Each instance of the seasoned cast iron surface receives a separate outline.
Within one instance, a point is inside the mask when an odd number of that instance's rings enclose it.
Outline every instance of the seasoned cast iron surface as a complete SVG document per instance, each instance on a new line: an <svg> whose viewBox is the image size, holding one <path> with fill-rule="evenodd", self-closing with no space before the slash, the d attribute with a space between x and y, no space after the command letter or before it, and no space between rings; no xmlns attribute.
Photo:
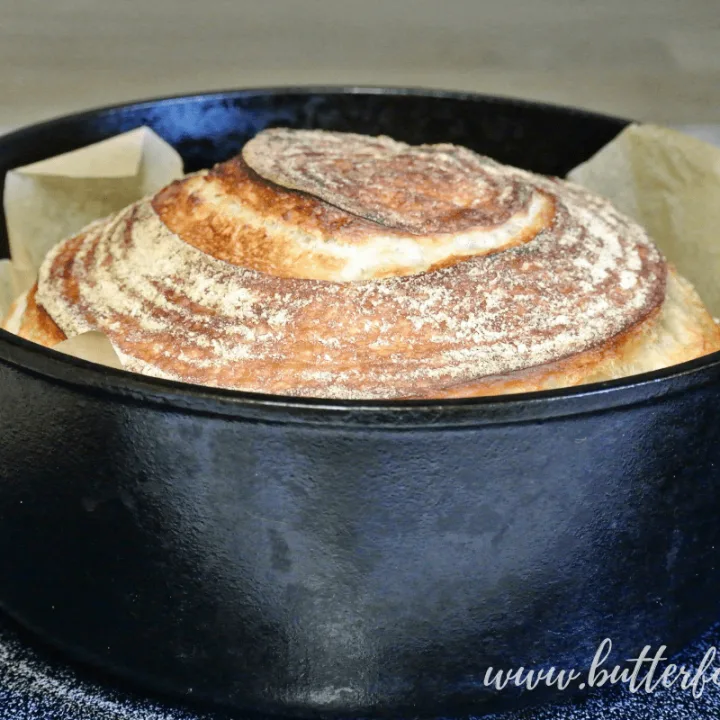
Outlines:
<svg viewBox="0 0 720 720"><path fill-rule="evenodd" d="M402 709L482 712L483 695L476 676L488 666L577 666L602 637L611 637L623 658L648 643L683 647L720 617L720 447L716 408L720 405L720 366L707 359L650 379L535 397L421 406L318 407L176 385L93 367L5 335L0 340L0 607L56 647L145 687L228 706L307 714L372 713L398 718ZM538 172L562 174L594 153L624 126L624 121L558 108L470 96L289 91L284 93L246 91L144 103L62 119L0 139L0 172L146 123L179 148L190 171L226 159L262 126L284 125L387 134L408 142L455 142ZM41 708L61 688L36 669L21 683L11 641L6 653L5 687L24 708ZM80 707L89 700L75 685L64 700Z"/></svg>

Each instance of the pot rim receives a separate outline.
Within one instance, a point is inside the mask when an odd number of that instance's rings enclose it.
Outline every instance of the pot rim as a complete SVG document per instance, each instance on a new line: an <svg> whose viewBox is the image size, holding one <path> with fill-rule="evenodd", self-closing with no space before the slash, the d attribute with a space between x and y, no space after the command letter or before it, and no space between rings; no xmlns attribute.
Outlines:
<svg viewBox="0 0 720 720"><path fill-rule="evenodd" d="M528 422L610 410L659 400L675 394L720 381L720 351L668 368L615 380L561 389L475 398L424 400L343 400L275 395L209 387L167 380L102 366L72 357L0 330L0 360L21 370L74 388L175 411L269 422L298 422L328 425L342 424L369 427L388 426L399 430L404 428L466 426ZM347 94L399 95L476 101L539 109L614 122L621 128L632 121L602 113L554 104L471 92L403 87L322 85L237 89L174 95L106 106L61 116L20 128L0 137L0 150L37 133L51 131L64 123L78 123L120 111L150 109L160 104L197 102L263 95Z"/></svg>

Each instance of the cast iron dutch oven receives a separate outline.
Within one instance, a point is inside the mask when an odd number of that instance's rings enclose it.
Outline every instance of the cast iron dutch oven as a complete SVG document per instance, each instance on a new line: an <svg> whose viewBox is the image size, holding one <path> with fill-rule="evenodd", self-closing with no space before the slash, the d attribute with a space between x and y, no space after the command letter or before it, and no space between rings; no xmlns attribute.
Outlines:
<svg viewBox="0 0 720 720"><path fill-rule="evenodd" d="M500 698L526 699L484 687L486 668L586 668L600 641L611 638L617 659L633 657L646 645L678 647L717 618L720 593L720 358L717 354L661 372L577 389L487 399L368 403L297 399L205 389L115 371L66 357L0 331L0 608L68 655L154 690L246 710L299 715L430 715L493 710ZM153 101L94 111L34 126L0 139L0 172L147 124L180 150L190 171L227 159L261 128L276 125L384 134L413 143L454 142L533 171L562 175L616 136L626 121L569 109L474 95L398 90L278 89L226 92Z"/></svg>

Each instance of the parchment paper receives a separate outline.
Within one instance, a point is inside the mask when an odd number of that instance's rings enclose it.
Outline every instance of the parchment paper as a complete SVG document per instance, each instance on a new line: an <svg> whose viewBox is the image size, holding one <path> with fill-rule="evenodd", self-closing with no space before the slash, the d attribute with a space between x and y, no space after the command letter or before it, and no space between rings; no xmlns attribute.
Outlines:
<svg viewBox="0 0 720 720"><path fill-rule="evenodd" d="M720 316L720 179L720 148L677 131L651 125L633 125L624 130L618 137L589 160L572 171L568 178L610 199L616 207L636 220L645 227L659 248L681 273L691 281L713 315Z"/></svg>
<svg viewBox="0 0 720 720"><path fill-rule="evenodd" d="M68 339L54 346L53 349L71 356L118 369L123 369L122 363L109 339L102 332L90 331Z"/></svg>
<svg viewBox="0 0 720 720"><path fill-rule="evenodd" d="M3 199L12 261L0 261L0 319L6 315L12 301L33 286L40 265L47 252L58 242L77 233L91 222L114 213L151 194L183 175L182 159L173 148L148 128L143 127L86 147L13 170L7 174ZM102 333L92 332L67 340L54 348L59 351L103 364L120 367L120 362L109 340Z"/></svg>
<svg viewBox="0 0 720 720"><path fill-rule="evenodd" d="M15 294L12 277L12 267L9 260L0 260L0 319L6 315L15 296Z"/></svg>

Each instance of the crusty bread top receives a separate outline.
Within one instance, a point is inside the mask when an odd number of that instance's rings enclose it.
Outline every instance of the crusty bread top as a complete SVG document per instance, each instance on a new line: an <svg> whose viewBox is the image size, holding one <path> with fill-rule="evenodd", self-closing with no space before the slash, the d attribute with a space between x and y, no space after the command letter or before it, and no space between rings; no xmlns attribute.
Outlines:
<svg viewBox="0 0 720 720"><path fill-rule="evenodd" d="M242 156L247 165L263 177L283 187L305 192L347 212L386 227L422 236L431 234L448 235L501 225L523 209L533 194L533 186L514 181L503 166L466 148L448 144L411 146L388 138L322 131L294 130L280 128L263 131L244 146Z"/></svg>
<svg viewBox="0 0 720 720"><path fill-rule="evenodd" d="M501 376L555 362L605 346L656 314L665 296L666 264L643 230L603 200L574 185L505 166L446 145L416 149L387 141L324 133L273 131L254 140L247 154L256 171L240 156L205 172L191 175L55 247L44 261L34 302L67 337L90 329L107 333L128 369L189 382L278 394L351 398L431 397L477 385L480 378ZM376 162L389 175L385 193L372 161L358 170L356 160L366 144L382 156ZM343 164L339 148L345 142L352 162ZM434 171L447 172L446 183L425 176ZM471 245L472 234L496 239ZM434 212L445 213L446 223L435 223Z"/></svg>

